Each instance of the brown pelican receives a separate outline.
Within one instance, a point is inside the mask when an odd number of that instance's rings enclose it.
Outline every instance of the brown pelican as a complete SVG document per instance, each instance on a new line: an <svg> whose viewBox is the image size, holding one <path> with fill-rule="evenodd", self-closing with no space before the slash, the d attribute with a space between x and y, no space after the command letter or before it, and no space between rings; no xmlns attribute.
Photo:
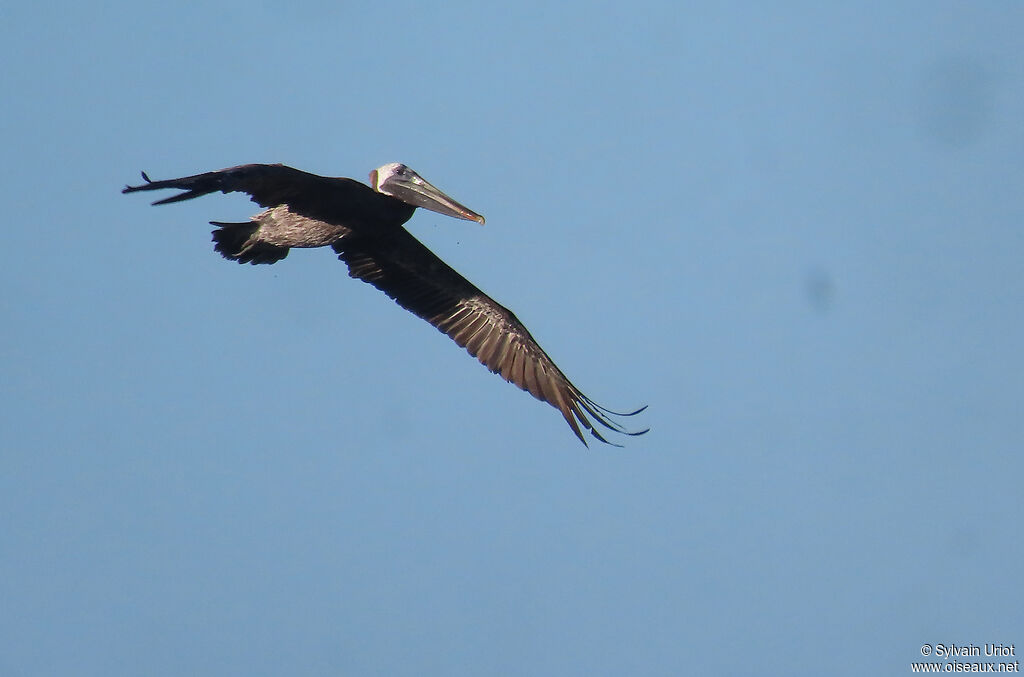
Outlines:
<svg viewBox="0 0 1024 677"><path fill-rule="evenodd" d="M456 218L484 223L485 218L453 200L403 164L393 162L370 172L370 187L352 179L319 176L278 164L249 164L176 179L153 181L143 172L144 185L124 187L123 193L175 188L185 191L153 203L158 206L217 192L244 192L266 210L242 223L211 222L216 250L226 258L241 263L273 263L286 257L290 249L330 246L348 266L350 276L372 284L405 308L446 334L493 372L559 410L577 437L586 445L581 426L602 442L610 444L589 419L612 431L634 436L648 431L628 431L611 416L633 416L645 408L627 413L614 412L596 404L571 383L513 313L479 290L412 236L403 226L418 206Z"/></svg>

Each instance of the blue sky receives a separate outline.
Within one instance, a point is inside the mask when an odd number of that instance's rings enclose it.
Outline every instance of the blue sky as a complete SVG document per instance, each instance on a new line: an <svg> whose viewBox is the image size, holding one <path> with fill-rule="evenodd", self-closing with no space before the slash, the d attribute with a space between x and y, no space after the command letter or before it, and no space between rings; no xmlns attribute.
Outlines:
<svg viewBox="0 0 1024 677"><path fill-rule="evenodd" d="M214 3L192 8L114 2L101 6L24 4L0 9L4 228L0 348L0 673L7 675L677 675L901 674L927 644L1024 643L1022 441L1024 63L1020 50L1024 8L1016 3L753 4L607 3ZM207 220L241 220L256 210L243 196L215 196L163 208L118 191L142 170L159 179L249 162L280 162L322 174L357 177L386 162L402 161L488 219L485 227L421 212L408 227L443 259L515 312L578 387L611 409L650 405L639 422L653 429L620 449L580 445L556 412L489 373L438 332L349 276L330 251L297 251L276 266L234 266L213 253Z"/></svg>

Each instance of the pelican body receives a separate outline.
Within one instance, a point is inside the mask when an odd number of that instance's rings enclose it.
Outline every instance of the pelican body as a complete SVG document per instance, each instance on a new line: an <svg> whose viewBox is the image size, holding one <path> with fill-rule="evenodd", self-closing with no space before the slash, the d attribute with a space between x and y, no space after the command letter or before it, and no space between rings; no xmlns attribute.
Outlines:
<svg viewBox="0 0 1024 677"><path fill-rule="evenodd" d="M124 193L175 188L184 191L152 204L167 204L218 192L244 192L266 210L241 223L212 221L214 249L227 259L249 264L272 264L286 257L291 248L332 247L349 269L350 276L374 285L406 309L435 326L495 373L559 410L576 436L586 445L583 428L600 441L611 444L592 422L617 433L636 436L648 431L628 431L611 417L632 416L644 409L623 413L612 412L589 399L570 382L512 312L490 298L426 248L403 227L419 207L452 217L484 224L484 217L466 208L401 163L390 163L370 172L370 186L348 178L323 177L278 164L251 164L175 179L153 181L143 172L144 184L124 187Z"/></svg>

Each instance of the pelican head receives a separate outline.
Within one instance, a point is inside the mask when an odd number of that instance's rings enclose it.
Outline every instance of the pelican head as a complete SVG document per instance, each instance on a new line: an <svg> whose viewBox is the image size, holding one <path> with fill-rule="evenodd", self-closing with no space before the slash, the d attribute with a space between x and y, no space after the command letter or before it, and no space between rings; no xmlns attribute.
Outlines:
<svg viewBox="0 0 1024 677"><path fill-rule="evenodd" d="M476 221L482 225L485 221L484 217L470 210L454 200L432 185L411 169L400 163L388 163L370 172L370 184L374 191L395 198L415 207L421 207L442 214L460 219Z"/></svg>

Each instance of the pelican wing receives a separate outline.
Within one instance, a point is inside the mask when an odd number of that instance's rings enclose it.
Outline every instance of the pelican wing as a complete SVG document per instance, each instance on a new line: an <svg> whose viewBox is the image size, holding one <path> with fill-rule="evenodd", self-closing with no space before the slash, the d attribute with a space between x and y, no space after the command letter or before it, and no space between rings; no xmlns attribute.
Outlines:
<svg viewBox="0 0 1024 677"><path fill-rule="evenodd" d="M384 292L402 307L425 320L447 335L493 372L559 410L577 437L586 444L581 428L588 430L598 440L610 444L591 420L612 431L628 435L637 435L648 431L629 432L610 416L631 416L643 410L626 413L613 412L598 405L572 384L513 313L485 294L440 259L401 226L374 233L348 233L331 246L348 266L351 276L369 283Z"/></svg>
<svg viewBox="0 0 1024 677"><path fill-rule="evenodd" d="M151 181L144 171L142 176L146 183L136 186L125 186L123 193L179 188L182 192L152 203L157 206L191 199L219 191L223 193L240 192L248 194L254 202L264 207L273 207L287 204L293 213L340 225L386 221L398 224L403 223L411 216L413 209L397 200L375 192L369 186L349 178L324 177L279 164L248 164L175 179Z"/></svg>

